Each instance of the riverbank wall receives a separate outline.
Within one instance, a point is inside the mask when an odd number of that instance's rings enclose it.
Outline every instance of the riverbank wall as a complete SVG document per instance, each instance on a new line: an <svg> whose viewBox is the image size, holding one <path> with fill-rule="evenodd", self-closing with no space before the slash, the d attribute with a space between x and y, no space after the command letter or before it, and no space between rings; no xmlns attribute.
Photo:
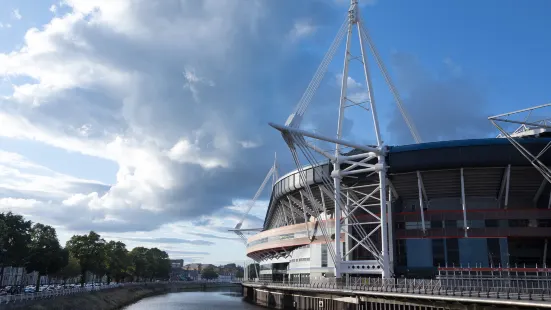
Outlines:
<svg viewBox="0 0 551 310"><path fill-rule="evenodd" d="M188 291L198 291L228 287L239 289L240 286L232 283L205 283L183 282L176 282L174 283L149 283L141 285L132 285L109 289L91 292L86 292L72 295L60 296L54 298L33 300L0 305L0 310L18 310L22 309L29 310L119 310L144 298L175 292Z"/></svg>
<svg viewBox="0 0 551 310"><path fill-rule="evenodd" d="M530 299L526 299L515 296L496 298L481 296L467 295L468 292L459 293L452 295L439 295L428 292L409 293L387 292L383 290L373 291L323 288L274 286L269 284L253 283L243 283L242 292L244 300L250 303L272 309L314 310L318 309L331 310L360 310L383 309L434 310L446 309L461 310L478 310L485 309L489 310L506 309L551 309L551 302L538 300L534 297Z"/></svg>

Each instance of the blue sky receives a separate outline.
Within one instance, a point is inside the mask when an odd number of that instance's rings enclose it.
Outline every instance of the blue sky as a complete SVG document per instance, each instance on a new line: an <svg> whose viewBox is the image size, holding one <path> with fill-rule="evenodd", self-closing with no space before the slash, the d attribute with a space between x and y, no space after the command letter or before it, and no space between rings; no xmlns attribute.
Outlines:
<svg viewBox="0 0 551 310"><path fill-rule="evenodd" d="M283 174L293 167L289 153L278 133L266 124L270 122L283 123L298 101L335 34L348 8L345 0L269 1L265 0L191 1L101 1L69 0L63 2L4 0L0 15L0 211L12 210L57 228L63 242L73 234L93 229L110 239L120 239L131 245L160 246L174 257L217 263L244 259L244 247L224 230L235 225L246 200L253 196L277 152ZM486 116L550 102L551 95L546 84L551 78L549 1L425 1L371 0L361 6L366 24L424 141L493 136L494 132ZM316 130L328 134L334 133L342 58L342 47L326 74L320 90L307 113L308 121ZM390 144L413 143L382 79L371 60L376 100L385 141ZM368 113L349 113L347 117L347 138L366 143L374 141ZM267 192L248 220L249 227L260 225L266 206ZM354 92L365 93L360 67L353 67L349 75L356 82Z"/></svg>

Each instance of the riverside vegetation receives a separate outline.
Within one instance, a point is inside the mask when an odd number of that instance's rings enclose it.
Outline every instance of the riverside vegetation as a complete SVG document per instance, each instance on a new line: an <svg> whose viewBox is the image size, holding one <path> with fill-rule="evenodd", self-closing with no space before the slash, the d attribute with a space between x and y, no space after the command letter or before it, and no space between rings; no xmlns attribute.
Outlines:
<svg viewBox="0 0 551 310"><path fill-rule="evenodd" d="M2 282L5 266L24 267L28 273L37 272L36 288L38 292L41 276L46 275L60 279L64 282L68 279L80 277L81 287L85 282L87 273L100 277L107 277L107 283L113 281L117 282L162 279L168 279L172 267L167 253L156 248L137 247L128 252L125 243L112 241L106 242L100 235L93 231L83 235L73 235L63 248L57 237L56 231L53 227L39 223L33 223L20 215L9 212L0 214L0 285Z"/></svg>

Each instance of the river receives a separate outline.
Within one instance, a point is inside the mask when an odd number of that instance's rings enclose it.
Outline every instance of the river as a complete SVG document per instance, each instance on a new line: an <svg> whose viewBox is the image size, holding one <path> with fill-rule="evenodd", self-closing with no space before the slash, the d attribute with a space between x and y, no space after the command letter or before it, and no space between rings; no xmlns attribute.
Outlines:
<svg viewBox="0 0 551 310"><path fill-rule="evenodd" d="M195 292L185 292L171 293L164 295L147 298L125 308L122 310L155 310L159 309L168 310L208 310L212 309L237 310L255 310L263 308L249 304L243 301L239 290L226 289L226 290L207 291Z"/></svg>

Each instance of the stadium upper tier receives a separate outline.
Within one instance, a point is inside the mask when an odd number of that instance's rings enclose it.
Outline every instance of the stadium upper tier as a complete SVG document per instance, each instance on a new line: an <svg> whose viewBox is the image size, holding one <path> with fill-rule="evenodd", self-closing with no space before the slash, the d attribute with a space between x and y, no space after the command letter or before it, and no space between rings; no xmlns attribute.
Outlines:
<svg viewBox="0 0 551 310"><path fill-rule="evenodd" d="M535 220L549 217L549 187L542 176L520 152L507 139L491 138L487 139L448 141L389 147L386 157L388 165L387 176L393 193L394 229L394 238L437 238L460 237L465 233L459 222L464 218L460 200L461 194L461 172L464 179L464 190L467 201L466 211L472 236L497 237L512 236L551 236L551 228L536 225L535 229L517 229L512 233L500 227L490 228L486 225L478 225L476 221L495 220L512 220L516 219ZM329 221L333 220L331 212L334 208L332 193L322 188L319 173L330 175L333 166L327 163L314 167L305 167L306 182L311 189L316 201L314 206L305 196L304 188L297 170L291 172L278 179L274 186L262 233L250 239L248 253L269 247L250 243L265 234L275 236L273 229L293 225L315 221L310 210L323 205L327 212ZM374 181L366 174L342 179L344 187L355 185L356 191L373 191L367 186ZM518 140L530 152L537 154L550 142L551 138L523 138ZM403 226L421 222L419 208L418 170L423 182L423 198L428 203L423 207L425 225L422 230ZM302 238L294 246L289 235L280 250L288 251L309 242ZM459 221L455 228L430 227L431 222L436 221ZM546 152L539 158L545 165L551 165L551 152ZM292 226L303 231L305 226ZM519 209L532 211L519 213ZM366 185L365 189L361 189L362 184ZM508 182L504 181L507 175Z"/></svg>

